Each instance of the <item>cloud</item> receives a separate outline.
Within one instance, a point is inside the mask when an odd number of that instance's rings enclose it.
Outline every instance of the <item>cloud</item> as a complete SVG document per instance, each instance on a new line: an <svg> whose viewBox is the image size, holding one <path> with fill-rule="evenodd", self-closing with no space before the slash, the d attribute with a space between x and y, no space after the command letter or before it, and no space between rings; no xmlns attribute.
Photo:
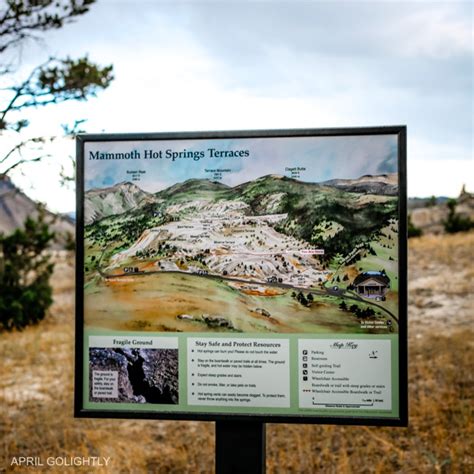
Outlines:
<svg viewBox="0 0 474 474"><path fill-rule="evenodd" d="M24 73L42 57L55 54L76 56L89 51L92 59L104 64L114 63L116 80L108 90L86 103L64 104L35 111L28 115L32 122L31 131L40 134L51 134L51 124L61 124L79 118L90 118L86 125L90 132L155 132L160 131L362 126L408 124L408 159L467 160L473 157L473 132L472 5L468 2L201 2L142 2L138 8L136 3L104 1L92 6L90 12L75 23L48 34L44 44L31 43L23 55ZM52 175L40 168L33 171L35 180L52 180ZM464 176L460 171L448 177L460 184ZM320 175L330 175L330 169L323 170Z"/></svg>
<svg viewBox="0 0 474 474"><path fill-rule="evenodd" d="M408 195L420 197L439 196L445 196L458 197L464 183L468 191L474 192L474 164L473 160L463 160L455 159L443 160L415 159L408 162L408 170L407 174L408 182Z"/></svg>
<svg viewBox="0 0 474 474"><path fill-rule="evenodd" d="M472 38L473 7L467 2L427 2L427 4L413 10L405 17L404 21L389 27L392 35L400 38L397 49L398 52L409 57L420 57L445 58L473 56L474 50L474 45Z"/></svg>
<svg viewBox="0 0 474 474"><path fill-rule="evenodd" d="M342 118L340 124L407 124L412 135L432 141L455 144L465 143L466 153L472 152L470 138L473 132L472 93L474 86L472 59L474 52L472 37L473 20L472 5L467 2L344 2L342 9L339 2L270 3L263 2L248 4L206 4L193 7L188 22L190 32L219 66L215 68L219 83L231 91L237 88L255 96L284 99L301 98L312 100L316 107L332 102L334 113L345 112L349 120Z"/></svg>

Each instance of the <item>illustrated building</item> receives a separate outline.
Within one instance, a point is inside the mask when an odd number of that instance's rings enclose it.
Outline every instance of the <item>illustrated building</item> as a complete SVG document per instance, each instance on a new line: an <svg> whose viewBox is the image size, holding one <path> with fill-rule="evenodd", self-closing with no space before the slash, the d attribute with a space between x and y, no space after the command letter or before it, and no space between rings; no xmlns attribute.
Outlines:
<svg viewBox="0 0 474 474"><path fill-rule="evenodd" d="M390 279L384 272L376 271L368 271L360 274L356 277L353 283L354 289L359 295L370 298L384 297L387 291L390 287Z"/></svg>

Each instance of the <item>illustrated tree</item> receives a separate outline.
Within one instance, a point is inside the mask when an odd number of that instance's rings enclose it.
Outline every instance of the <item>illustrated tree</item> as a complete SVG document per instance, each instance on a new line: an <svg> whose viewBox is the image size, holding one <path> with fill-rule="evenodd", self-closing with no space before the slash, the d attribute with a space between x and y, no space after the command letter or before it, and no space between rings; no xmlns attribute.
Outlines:
<svg viewBox="0 0 474 474"><path fill-rule="evenodd" d="M60 136L53 134L49 136L26 136L26 129L30 124L25 115L30 110L70 101L85 101L107 87L113 79L113 66L99 66L90 61L87 55L79 58L61 58L51 57L31 69L20 81L15 80L20 71L21 49L33 41L41 41L43 33L60 28L87 13L95 0L8 0L0 5L0 81L2 85L0 92L0 138L4 143L7 136L12 146L0 152L0 180L6 179L13 170L28 163L37 162L49 156L46 145ZM0 235L0 329L20 328L43 319L46 311L53 301L49 279L54 268L46 251L53 237L45 220L45 213L39 210L37 219L28 218L23 229L18 229L9 236ZM67 134L76 133L82 121L77 119L74 124L62 127ZM5 196L0 195L0 204Z"/></svg>

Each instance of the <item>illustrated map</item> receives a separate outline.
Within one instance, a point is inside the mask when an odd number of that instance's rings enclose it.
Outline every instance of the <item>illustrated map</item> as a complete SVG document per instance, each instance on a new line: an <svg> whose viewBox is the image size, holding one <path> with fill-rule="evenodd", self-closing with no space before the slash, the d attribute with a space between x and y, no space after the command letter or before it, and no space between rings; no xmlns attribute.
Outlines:
<svg viewBox="0 0 474 474"><path fill-rule="evenodd" d="M91 155L95 160L86 170L86 187L84 197L84 254L85 322L87 327L129 331L282 333L392 333L398 331L398 179L393 146L384 154L376 150L358 159L362 162L373 160L375 172L385 163L386 172L346 176L336 162L320 181L311 169L318 167L318 155L307 152L289 158L285 155L274 161L264 155L270 145L250 141L245 143L248 153L213 157L212 165L201 155L199 160L183 160L191 155L192 145L174 161L163 156L152 162L104 159L99 154ZM99 177L102 170L107 179L88 179L88 174ZM185 172L170 171L181 166ZM281 173L264 173L272 168ZM352 174L365 170L361 165ZM147 156L137 151L137 157Z"/></svg>

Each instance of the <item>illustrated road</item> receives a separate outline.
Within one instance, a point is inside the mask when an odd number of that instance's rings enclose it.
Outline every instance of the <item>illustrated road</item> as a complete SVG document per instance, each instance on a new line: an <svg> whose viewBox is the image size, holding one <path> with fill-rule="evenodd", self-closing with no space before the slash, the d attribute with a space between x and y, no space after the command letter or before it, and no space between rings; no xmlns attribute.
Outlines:
<svg viewBox="0 0 474 474"><path fill-rule="evenodd" d="M378 304L370 300L365 299L353 292L349 290L336 287L329 287L323 286L323 289L310 287L301 287L279 282L266 282L252 281L228 276L208 274L200 274L176 270L161 270L133 272L126 272L114 274L108 274L104 272L100 266L101 261L105 251L105 249L100 257L97 265L97 269L100 275L106 279L127 277L140 276L146 276L166 273L171 274L181 274L199 276L205 278L221 281L223 280L247 284L256 284L264 286L274 287L302 291L309 291L314 294L326 296L334 296L348 299L365 303L365 304L377 307L386 313L398 324L398 317L389 310Z"/></svg>

